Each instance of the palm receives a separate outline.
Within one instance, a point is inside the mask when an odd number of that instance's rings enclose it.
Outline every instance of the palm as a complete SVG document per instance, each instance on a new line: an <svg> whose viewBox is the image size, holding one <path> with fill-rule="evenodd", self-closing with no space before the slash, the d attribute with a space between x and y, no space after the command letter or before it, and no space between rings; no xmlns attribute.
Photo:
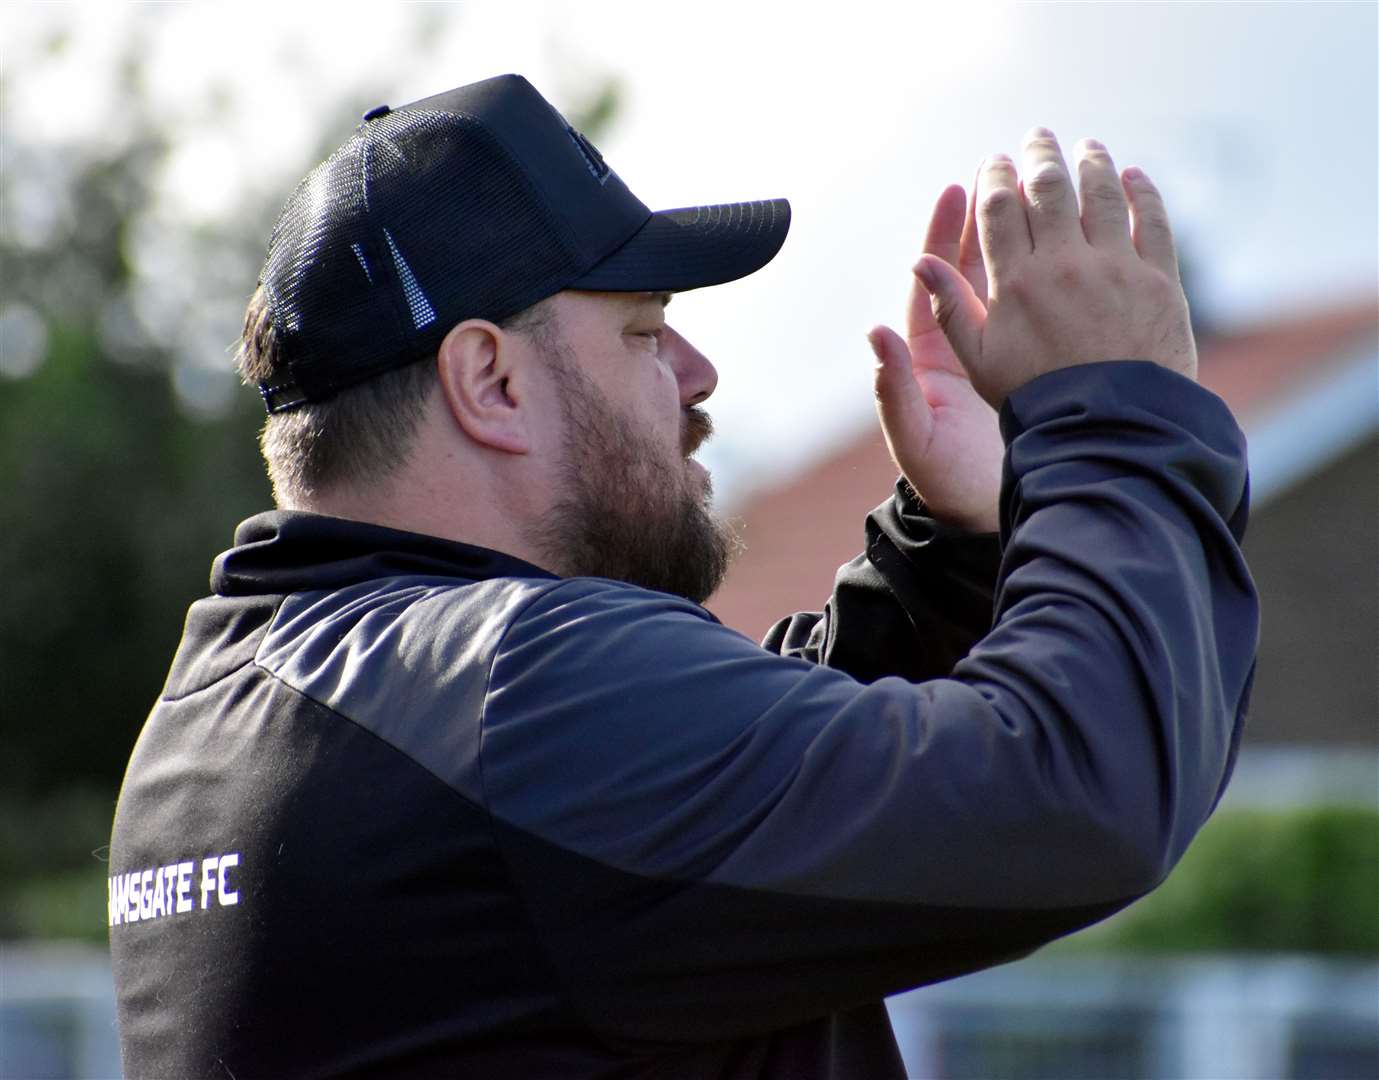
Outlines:
<svg viewBox="0 0 1379 1080"><path fill-rule="evenodd" d="M904 345L908 353L909 387L898 374L883 394L878 386L882 427L898 467L924 499L935 516L975 529L995 529L1003 447L994 410L978 395L933 314L928 293L916 279L911 292ZM985 273L962 188L947 189L935 207L924 249L959 268L982 302L986 296ZM891 349L898 349L898 335L891 334Z"/></svg>

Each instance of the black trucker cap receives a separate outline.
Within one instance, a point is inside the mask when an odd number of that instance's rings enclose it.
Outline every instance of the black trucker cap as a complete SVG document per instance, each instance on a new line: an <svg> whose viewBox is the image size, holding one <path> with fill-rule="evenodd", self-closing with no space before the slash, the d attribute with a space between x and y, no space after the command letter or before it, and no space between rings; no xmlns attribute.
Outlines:
<svg viewBox="0 0 1379 1080"><path fill-rule="evenodd" d="M274 228L261 278L284 363L259 389L270 414L328 397L345 387L433 354L451 326L470 317L501 321L561 289L673 292L730 281L762 268L778 251L789 228L789 204L781 199L650 212L590 144L521 76L505 74L393 109L372 109L347 142L308 174L287 202Z"/></svg>

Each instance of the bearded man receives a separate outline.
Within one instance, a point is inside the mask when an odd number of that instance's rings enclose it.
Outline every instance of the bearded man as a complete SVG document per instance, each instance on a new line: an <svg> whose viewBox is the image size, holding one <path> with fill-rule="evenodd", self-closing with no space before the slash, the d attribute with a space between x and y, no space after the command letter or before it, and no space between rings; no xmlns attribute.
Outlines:
<svg viewBox="0 0 1379 1080"><path fill-rule="evenodd" d="M789 222L784 200L652 213L525 79L506 75L391 111L381 106L292 196L279 220L247 319L239 366L270 412L261 440L279 508L246 521L212 571L212 595L194 604L165 688L133 752L113 827L109 918L127 1076L887 1077L905 1074L882 1002L887 994L1007 961L1122 908L1160 882L1215 805L1229 776L1253 669L1258 607L1238 546L1248 508L1243 439L1221 402L1195 385L1196 359L1167 219L1154 185L1089 139L1080 144L1075 185L1051 131L1029 133L1022 172L1000 154L983 163L970 206L960 187L940 196L917 272L908 336L875 329L877 409L902 481L865 524L866 553L841 570L825 610L786 618L758 647L704 610L733 549L697 462L717 371L665 318L671 294L751 274L777 253Z"/></svg>

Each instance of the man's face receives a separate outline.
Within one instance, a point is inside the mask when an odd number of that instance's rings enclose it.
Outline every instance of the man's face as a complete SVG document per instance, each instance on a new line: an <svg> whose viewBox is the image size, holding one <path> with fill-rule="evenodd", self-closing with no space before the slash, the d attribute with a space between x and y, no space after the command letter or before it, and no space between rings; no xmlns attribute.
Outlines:
<svg viewBox="0 0 1379 1080"><path fill-rule="evenodd" d="M710 512L711 487L707 472L689 457L712 431L707 414L695 406L712 392L717 376L709 362L664 322L664 297L642 294L570 293L555 298L553 324L541 335L562 415L562 450L555 505L534 539L550 564L569 576L600 576L672 593L703 603L720 583L736 543L730 531Z"/></svg>

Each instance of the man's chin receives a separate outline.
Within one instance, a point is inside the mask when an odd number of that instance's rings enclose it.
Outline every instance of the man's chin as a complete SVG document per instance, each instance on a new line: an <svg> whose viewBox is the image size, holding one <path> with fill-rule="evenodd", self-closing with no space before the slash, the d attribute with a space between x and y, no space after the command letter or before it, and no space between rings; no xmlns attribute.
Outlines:
<svg viewBox="0 0 1379 1080"><path fill-rule="evenodd" d="M705 493L706 498L712 494L712 483L710 471L694 458L686 458L686 469L696 487Z"/></svg>

